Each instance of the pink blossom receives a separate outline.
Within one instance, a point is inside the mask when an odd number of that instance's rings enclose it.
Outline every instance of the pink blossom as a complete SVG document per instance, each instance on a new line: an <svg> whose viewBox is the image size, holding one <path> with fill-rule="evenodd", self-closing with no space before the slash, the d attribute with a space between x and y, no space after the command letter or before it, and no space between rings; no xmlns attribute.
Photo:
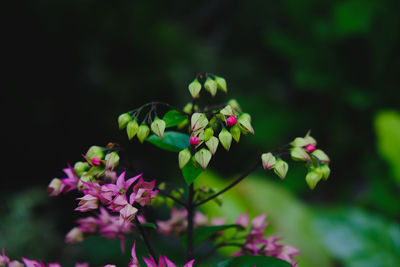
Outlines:
<svg viewBox="0 0 400 267"><path fill-rule="evenodd" d="M75 243L83 241L83 233L78 227L74 227L68 232L65 238L65 242L68 243Z"/></svg>
<svg viewBox="0 0 400 267"><path fill-rule="evenodd" d="M124 171L118 178L116 184L106 184L105 186L111 190L114 194L115 195L125 195L126 193L129 189L132 184L138 179L142 177L142 174L140 174L125 181L125 176L126 172Z"/></svg>
<svg viewBox="0 0 400 267"><path fill-rule="evenodd" d="M5 254L5 250L3 247L2 251L2 255L0 255L0 266L6 266L9 262L10 260L9 259Z"/></svg>
<svg viewBox="0 0 400 267"><path fill-rule="evenodd" d="M64 168L63 171L67 176L67 178L65 178L61 179L61 180L64 185L63 191L67 192L77 189L79 178L75 173L74 168L69 165L68 164L68 168Z"/></svg>
<svg viewBox="0 0 400 267"><path fill-rule="evenodd" d="M75 267L89 267L89 264L85 262L86 263L77 263L76 262Z"/></svg>
<svg viewBox="0 0 400 267"><path fill-rule="evenodd" d="M158 227L158 231L163 234L167 235L173 232L173 231L177 233L182 233L186 230L187 226L187 219L186 221L187 214L187 210L185 209L180 210L173 207L171 210L171 217L169 220L163 221L157 221L156 223Z"/></svg>
<svg viewBox="0 0 400 267"><path fill-rule="evenodd" d="M45 267L44 263L43 262L39 262L32 260L22 257L22 259L24 263L26 266L27 267Z"/></svg>
<svg viewBox="0 0 400 267"><path fill-rule="evenodd" d="M126 221L130 222L131 221L135 218L135 216L138 211L139 210L129 204L126 204L124 208L120 210L120 215L123 220Z"/></svg>
<svg viewBox="0 0 400 267"><path fill-rule="evenodd" d="M305 148L306 151L310 153L314 151L316 149L315 145L311 144L308 144Z"/></svg>
<svg viewBox="0 0 400 267"><path fill-rule="evenodd" d="M200 142L199 138L195 136L191 136L193 137L190 137L189 141L192 146L195 146L199 144Z"/></svg>
<svg viewBox="0 0 400 267"><path fill-rule="evenodd" d="M245 228L247 227L249 223L249 219L248 212L245 213L240 216L239 217L234 223L235 224L241 225L241 226Z"/></svg>
<svg viewBox="0 0 400 267"><path fill-rule="evenodd" d="M118 212L124 208L127 204L129 204L127 200L126 195L117 195L112 201L108 208L114 212Z"/></svg>
<svg viewBox="0 0 400 267"><path fill-rule="evenodd" d="M97 231L98 227L98 223L97 218L89 216L91 217L82 218L77 220L78 224L79 224L78 228L83 232L88 233L93 233Z"/></svg>
<svg viewBox="0 0 400 267"><path fill-rule="evenodd" d="M24 264L16 260L9 262L8 267L25 267Z"/></svg>
<svg viewBox="0 0 400 267"><path fill-rule="evenodd" d="M48 186L47 191L49 192L49 196L56 196L60 194L63 190L65 186L60 179L54 177Z"/></svg>
<svg viewBox="0 0 400 267"><path fill-rule="evenodd" d="M100 166L101 164L101 160L98 158L92 158L91 160L92 164L96 166Z"/></svg>
<svg viewBox="0 0 400 267"><path fill-rule="evenodd" d="M77 208L74 209L78 211L84 212L96 209L98 208L98 199L95 197L91 195L86 195L77 199L81 200L80 201Z"/></svg>
<svg viewBox="0 0 400 267"><path fill-rule="evenodd" d="M237 124L237 118L234 116L229 116L226 121L227 126L231 127Z"/></svg>
<svg viewBox="0 0 400 267"><path fill-rule="evenodd" d="M156 181L154 180L150 182L145 182L141 176L140 179L137 184L133 187L133 192L130 196L130 200L129 201L132 206L134 202L138 202L141 206L145 206L145 205L150 203L152 199L156 196L158 192L157 190L153 190L155 185Z"/></svg>

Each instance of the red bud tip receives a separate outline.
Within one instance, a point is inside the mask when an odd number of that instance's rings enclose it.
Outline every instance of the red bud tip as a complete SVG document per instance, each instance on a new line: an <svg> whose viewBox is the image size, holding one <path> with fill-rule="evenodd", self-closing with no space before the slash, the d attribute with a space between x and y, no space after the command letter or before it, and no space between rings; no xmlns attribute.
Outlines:
<svg viewBox="0 0 400 267"><path fill-rule="evenodd" d="M237 124L237 118L235 116L231 116L227 118L226 122L227 126L231 127Z"/></svg>
<svg viewBox="0 0 400 267"><path fill-rule="evenodd" d="M91 161L93 165L98 166L99 166L101 162L99 158L93 158Z"/></svg>
<svg viewBox="0 0 400 267"><path fill-rule="evenodd" d="M313 145L312 144L308 144L305 148L307 152L311 153L312 152L317 148Z"/></svg>
<svg viewBox="0 0 400 267"><path fill-rule="evenodd" d="M200 142L198 137L196 137L192 136L191 138L190 136L190 144L194 146L199 144Z"/></svg>

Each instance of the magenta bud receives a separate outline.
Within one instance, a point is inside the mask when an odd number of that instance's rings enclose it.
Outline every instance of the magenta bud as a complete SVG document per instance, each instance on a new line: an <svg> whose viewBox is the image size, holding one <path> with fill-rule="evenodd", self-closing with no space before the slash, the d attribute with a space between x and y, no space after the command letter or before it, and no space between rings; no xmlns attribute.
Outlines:
<svg viewBox="0 0 400 267"><path fill-rule="evenodd" d="M305 148L306 151L310 153L314 151L316 149L315 145L311 144L308 144Z"/></svg>
<svg viewBox="0 0 400 267"><path fill-rule="evenodd" d="M231 127L237 124L237 118L235 116L231 116L227 118L226 122L227 126Z"/></svg>
<svg viewBox="0 0 400 267"><path fill-rule="evenodd" d="M102 163L101 162L99 158L92 158L91 161L93 165L98 166Z"/></svg>
<svg viewBox="0 0 400 267"><path fill-rule="evenodd" d="M189 140L191 145L195 146L199 144L200 142L198 137L193 136L189 138L191 139Z"/></svg>

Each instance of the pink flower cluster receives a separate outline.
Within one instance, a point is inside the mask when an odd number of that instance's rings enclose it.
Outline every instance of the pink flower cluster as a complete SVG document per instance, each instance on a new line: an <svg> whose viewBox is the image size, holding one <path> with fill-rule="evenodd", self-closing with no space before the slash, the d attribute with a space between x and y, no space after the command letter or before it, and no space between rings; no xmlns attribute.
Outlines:
<svg viewBox="0 0 400 267"><path fill-rule="evenodd" d="M247 233L245 242L241 250L232 255L234 257L242 255L262 255L279 258L288 262L292 264L292 266L297 266L293 256L297 255L301 252L297 248L287 245L278 244L279 238L273 236L266 238L264 236L264 230L268 224L265 220L267 215L265 214L260 215L250 221L249 218L248 213L244 213L234 222L250 231Z"/></svg>

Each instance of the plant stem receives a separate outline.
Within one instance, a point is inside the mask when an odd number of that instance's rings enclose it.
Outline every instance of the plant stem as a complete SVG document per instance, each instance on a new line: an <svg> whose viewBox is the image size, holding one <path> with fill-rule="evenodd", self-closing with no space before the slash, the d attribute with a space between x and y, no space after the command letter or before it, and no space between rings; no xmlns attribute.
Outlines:
<svg viewBox="0 0 400 267"><path fill-rule="evenodd" d="M188 218L187 237L187 251L186 256L188 261L193 259L193 235L194 225L193 221L194 215L194 211L196 206L193 200L194 198L194 187L193 182L189 187L189 193L187 206L188 214L187 220Z"/></svg>
<svg viewBox="0 0 400 267"><path fill-rule="evenodd" d="M195 204L196 208L197 207L215 198L224 193L236 185L253 172L260 166L261 166L261 159L259 159L252 167L240 176L233 182L222 190L215 194L209 197L204 200L200 201L200 202Z"/></svg>
<svg viewBox="0 0 400 267"><path fill-rule="evenodd" d="M136 225L140 233L147 248L151 256L156 259L156 256L152 247L146 231L140 224L140 223L137 217L135 217L135 219Z"/></svg>
<svg viewBox="0 0 400 267"><path fill-rule="evenodd" d="M163 195L173 200L177 203L185 207L187 207L187 204L180 200L176 198L167 192L161 189L157 188L158 192Z"/></svg>

